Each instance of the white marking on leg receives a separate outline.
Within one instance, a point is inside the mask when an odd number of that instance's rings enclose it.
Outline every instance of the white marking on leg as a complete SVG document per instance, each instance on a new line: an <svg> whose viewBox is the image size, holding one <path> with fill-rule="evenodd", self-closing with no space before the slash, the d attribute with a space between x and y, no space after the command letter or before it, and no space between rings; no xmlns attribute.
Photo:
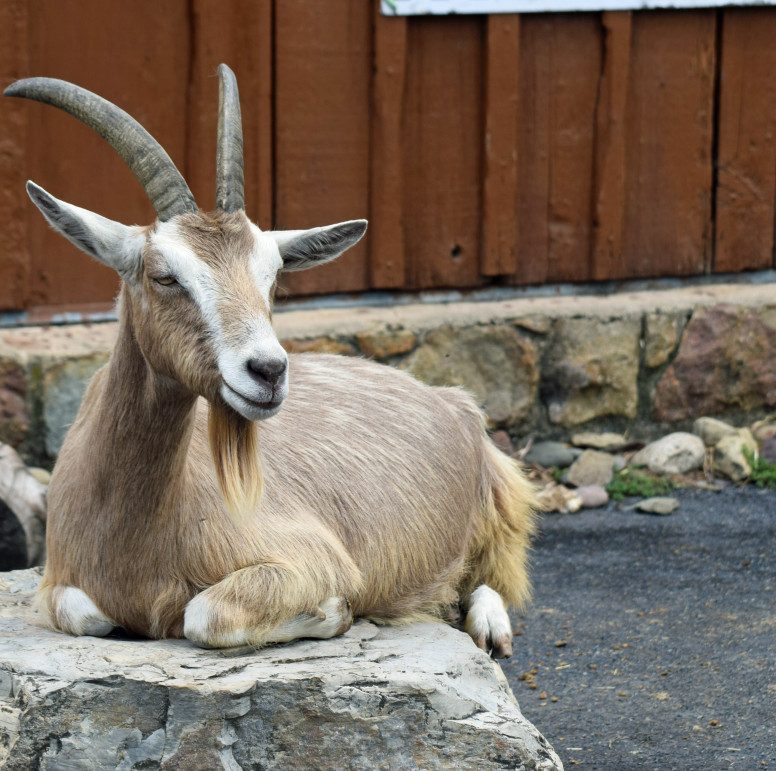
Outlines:
<svg viewBox="0 0 776 771"><path fill-rule="evenodd" d="M100 611L92 600L80 589L68 586L57 586L54 591L54 618L57 627L63 631L74 635L105 636L118 625Z"/></svg>
<svg viewBox="0 0 776 771"><path fill-rule="evenodd" d="M287 642L302 638L328 639L344 633L352 624L352 614L346 599L339 597L332 597L322 602L319 607L321 613L315 614L300 614L281 624L270 632L267 642Z"/></svg>
<svg viewBox="0 0 776 771"><path fill-rule="evenodd" d="M466 630L478 646L485 651L491 651L494 658L500 658L509 657L512 652L512 632L511 623L502 598L497 592L483 583L472 593L469 600L469 610L466 617Z"/></svg>
<svg viewBox="0 0 776 771"><path fill-rule="evenodd" d="M210 599L205 593L200 593L187 603L184 613L184 636L199 647L208 648L230 647L247 644L246 630L237 629L230 633L224 632L216 633L213 627L214 621L214 615Z"/></svg>

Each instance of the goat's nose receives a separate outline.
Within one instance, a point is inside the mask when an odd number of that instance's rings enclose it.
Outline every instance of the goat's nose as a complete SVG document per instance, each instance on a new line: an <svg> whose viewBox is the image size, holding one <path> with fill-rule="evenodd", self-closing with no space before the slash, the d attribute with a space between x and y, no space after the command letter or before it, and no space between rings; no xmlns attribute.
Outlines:
<svg viewBox="0 0 776 771"><path fill-rule="evenodd" d="M262 385L273 387L277 384L284 374L286 370L287 364L286 360L277 358L250 358L247 363L247 368L249 373L253 380Z"/></svg>

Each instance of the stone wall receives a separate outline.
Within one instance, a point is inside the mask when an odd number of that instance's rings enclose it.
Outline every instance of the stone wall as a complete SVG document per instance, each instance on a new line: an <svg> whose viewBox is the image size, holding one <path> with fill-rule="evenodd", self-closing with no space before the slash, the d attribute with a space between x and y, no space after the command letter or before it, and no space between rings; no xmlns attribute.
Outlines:
<svg viewBox="0 0 776 771"><path fill-rule="evenodd" d="M405 369L433 385L460 385L471 391L485 408L493 428L504 428L517 440L527 437L564 439L581 429L625 431L634 440L649 440L671 429L688 428L696 416L713 415L735 421L761 416L776 406L776 291L772 286L720 285L704 287L590 297L530 298L496 302L402 305L380 308L278 312L275 319L278 333L289 351L307 351L366 356ZM106 360L116 333L116 324L0 331L0 440L18 448L28 462L51 464L79 405L86 381Z"/></svg>

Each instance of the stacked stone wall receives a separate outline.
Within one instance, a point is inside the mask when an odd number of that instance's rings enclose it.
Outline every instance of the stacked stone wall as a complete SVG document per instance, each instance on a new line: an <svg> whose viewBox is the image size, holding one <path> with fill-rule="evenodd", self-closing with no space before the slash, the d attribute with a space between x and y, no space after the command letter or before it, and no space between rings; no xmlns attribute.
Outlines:
<svg viewBox="0 0 776 771"><path fill-rule="evenodd" d="M462 386L473 393L487 413L492 429L505 429L517 442L527 437L565 439L582 430L615 430L641 442L671 431L690 427L697 416L712 415L734 421L762 417L776 406L776 290L768 286L729 286L623 294L602 297L535 298L508 301L281 312L276 315L277 333L289 351L365 356L409 371L430 384ZM106 362L117 331L115 323L75 327L30 328L0 331L0 440L17 448L29 463L52 464L69 425L74 418L88 379Z"/></svg>

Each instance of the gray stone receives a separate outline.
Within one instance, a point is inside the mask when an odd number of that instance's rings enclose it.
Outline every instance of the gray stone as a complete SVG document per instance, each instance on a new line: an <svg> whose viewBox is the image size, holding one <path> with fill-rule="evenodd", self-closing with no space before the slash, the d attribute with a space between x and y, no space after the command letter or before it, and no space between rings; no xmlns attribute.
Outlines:
<svg viewBox="0 0 776 771"><path fill-rule="evenodd" d="M692 434L684 432L675 432L649 444L633 456L630 466L646 466L652 473L661 474L683 474L702 467L705 456L705 445L701 438Z"/></svg>
<svg viewBox="0 0 776 771"><path fill-rule="evenodd" d="M755 439L760 443L769 438L776 437L776 416L769 416L766 418L756 422L751 426L751 430Z"/></svg>
<svg viewBox="0 0 776 771"><path fill-rule="evenodd" d="M760 449L760 457L768 463L776 465L776 435L763 440Z"/></svg>
<svg viewBox="0 0 776 771"><path fill-rule="evenodd" d="M605 506L609 500L609 496L604 486L598 485L586 485L576 489L575 492L582 500L582 508L599 508Z"/></svg>
<svg viewBox="0 0 776 771"><path fill-rule="evenodd" d="M642 512L660 515L669 515L678 508L679 502L676 498L668 497L658 497L660 496L646 499L636 504L636 509Z"/></svg>
<svg viewBox="0 0 776 771"><path fill-rule="evenodd" d="M105 364L108 358L107 354L96 353L88 355L56 362L47 367L43 374L43 414L45 425L45 448L49 456L53 457L57 456L68 429L75 419L88 383L97 370Z"/></svg>
<svg viewBox="0 0 776 771"><path fill-rule="evenodd" d="M658 312L646 313L645 326L645 339L644 362L647 367L653 369L666 363L677 346L679 331L679 319L674 315L668 315Z"/></svg>
<svg viewBox="0 0 776 771"><path fill-rule="evenodd" d="M533 344L511 327L499 325L459 329L444 327L431 331L422 343L401 365L421 380L432 385L445 386L462 386L473 394L493 422L498 425L513 425L526 418L534 404L538 380L537 355Z"/></svg>
<svg viewBox="0 0 776 771"><path fill-rule="evenodd" d="M356 337L361 351L365 356L379 360L409 352L414 348L417 341L416 335L410 330L402 328L395 328L385 326L358 333Z"/></svg>
<svg viewBox="0 0 776 771"><path fill-rule="evenodd" d="M634 444L623 435L615 433L604 433L584 432L573 435L571 440L574 446L593 449L609 452L613 452L624 449Z"/></svg>
<svg viewBox="0 0 776 771"><path fill-rule="evenodd" d="M40 575L34 570L2 574L0 586L0 767L13 771L32 769L229 769L420 769L563 769L559 758L538 730L523 717L500 668L463 633L442 624L426 623L403 627L379 627L361 620L341 638L305 641L254 651L201 650L184 640L153 641L65 636L43 628L30 603Z"/></svg>
<svg viewBox="0 0 776 771"><path fill-rule="evenodd" d="M716 445L721 438L736 431L735 427L721 420L711 417L700 417L694 421L693 428L693 433L700 437L708 448Z"/></svg>
<svg viewBox="0 0 776 771"><path fill-rule="evenodd" d="M636 417L638 404L639 343L641 332L641 320L638 316L612 320L585 318L560 318L556 323L553 341L545 358L542 374L542 392L547 403L550 420L554 423L572 427L597 418L614 416L632 419Z"/></svg>
<svg viewBox="0 0 776 771"><path fill-rule="evenodd" d="M757 451L757 444L751 432L747 427L721 438L714 450L714 470L735 482L743 481L751 475L752 469L741 448L745 447L753 456Z"/></svg>
<svg viewBox="0 0 776 771"><path fill-rule="evenodd" d="M684 332L678 353L662 375L655 389L654 417L660 422L671 422L706 415L723 415L727 410L744 411L774 407L776 403L776 305L747 308L720 304L713 307L696 309Z"/></svg>
<svg viewBox="0 0 776 771"><path fill-rule="evenodd" d="M568 470L568 482L578 487L583 487L591 485L597 485L606 486L613 478L614 457L610 454L594 450L585 450Z"/></svg>
<svg viewBox="0 0 776 771"><path fill-rule="evenodd" d="M554 467L565 468L571 465L580 453L562 442L550 441L544 441L533 444L526 455L524 459L526 463L536 464L545 468L550 468Z"/></svg>

